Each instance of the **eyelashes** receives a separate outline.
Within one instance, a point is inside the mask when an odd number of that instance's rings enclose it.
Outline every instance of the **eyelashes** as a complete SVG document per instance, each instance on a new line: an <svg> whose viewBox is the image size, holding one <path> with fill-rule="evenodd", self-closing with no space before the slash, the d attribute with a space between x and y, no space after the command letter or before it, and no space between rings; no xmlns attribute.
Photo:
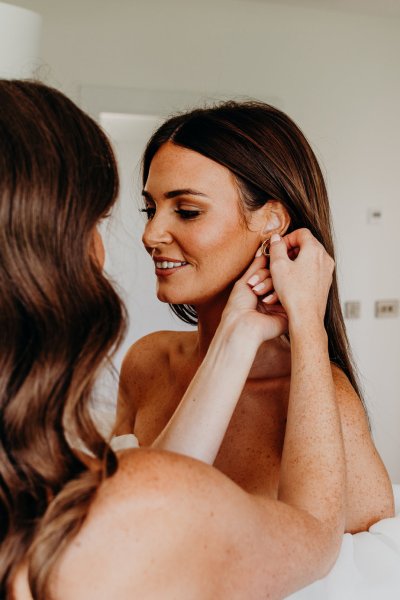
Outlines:
<svg viewBox="0 0 400 600"><path fill-rule="evenodd" d="M174 212L179 215L180 218L184 220L190 220L194 219L200 215L201 211L195 210L175 209ZM151 220L154 217L156 210L154 207L147 207L139 210L141 213L145 213L147 216L147 220Z"/></svg>
<svg viewBox="0 0 400 600"><path fill-rule="evenodd" d="M155 209L153 208L147 207L149 208L145 208L139 209L140 214L141 213L145 213L147 217L147 220L151 220L153 217L155 213Z"/></svg>
<svg viewBox="0 0 400 600"><path fill-rule="evenodd" d="M176 209L174 212L178 214L182 219L187 220L193 219L199 216L201 211L195 210Z"/></svg>

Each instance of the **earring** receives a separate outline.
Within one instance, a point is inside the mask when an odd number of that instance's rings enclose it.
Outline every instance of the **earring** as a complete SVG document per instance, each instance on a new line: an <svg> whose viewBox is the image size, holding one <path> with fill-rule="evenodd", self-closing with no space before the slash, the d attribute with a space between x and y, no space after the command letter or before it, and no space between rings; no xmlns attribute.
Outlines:
<svg viewBox="0 0 400 600"><path fill-rule="evenodd" d="M264 256L269 257L270 255L269 251L270 245L270 238L266 238L262 243L261 247L261 251Z"/></svg>

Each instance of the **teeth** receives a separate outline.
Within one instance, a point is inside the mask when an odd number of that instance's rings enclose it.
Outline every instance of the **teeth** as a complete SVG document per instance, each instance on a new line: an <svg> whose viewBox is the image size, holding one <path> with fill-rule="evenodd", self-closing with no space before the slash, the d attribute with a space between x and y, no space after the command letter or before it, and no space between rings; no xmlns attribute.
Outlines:
<svg viewBox="0 0 400 600"><path fill-rule="evenodd" d="M188 263L184 262L180 262L160 261L156 261L155 264L158 269L165 269L176 268L184 265Z"/></svg>

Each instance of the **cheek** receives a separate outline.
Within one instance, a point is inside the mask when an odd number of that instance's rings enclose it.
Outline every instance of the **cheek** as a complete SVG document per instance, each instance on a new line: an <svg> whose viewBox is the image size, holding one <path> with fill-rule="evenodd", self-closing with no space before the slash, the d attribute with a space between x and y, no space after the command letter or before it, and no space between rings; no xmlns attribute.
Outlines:
<svg viewBox="0 0 400 600"><path fill-rule="evenodd" d="M258 247L258 236L246 228L238 226L237 222L229 226L224 225L224 228L216 228L212 231L209 229L201 235L192 237L192 243L196 243L196 256L200 267L205 266L209 267L211 273L220 275L229 280L235 279L245 270L252 259Z"/></svg>

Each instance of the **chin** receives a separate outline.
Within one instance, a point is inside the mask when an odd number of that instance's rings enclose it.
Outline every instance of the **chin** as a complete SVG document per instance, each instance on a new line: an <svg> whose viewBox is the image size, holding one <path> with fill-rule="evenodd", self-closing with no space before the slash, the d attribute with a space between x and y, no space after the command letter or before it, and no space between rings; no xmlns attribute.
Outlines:
<svg viewBox="0 0 400 600"><path fill-rule="evenodd" d="M181 287L179 290L177 285L174 290L171 286L168 290L167 286L161 285L157 285L156 294L159 301L170 304L179 305L186 305L199 306L203 304L207 304L222 297L227 299L232 289L233 282L229 282L229 284L222 287L211 287L206 291L202 289L197 290L198 293L192 289L186 291Z"/></svg>
<svg viewBox="0 0 400 600"><path fill-rule="evenodd" d="M157 290L156 294L159 301L164 303L173 304L187 304L188 302L182 299L182 295L180 294L169 293L163 290L157 289Z"/></svg>

